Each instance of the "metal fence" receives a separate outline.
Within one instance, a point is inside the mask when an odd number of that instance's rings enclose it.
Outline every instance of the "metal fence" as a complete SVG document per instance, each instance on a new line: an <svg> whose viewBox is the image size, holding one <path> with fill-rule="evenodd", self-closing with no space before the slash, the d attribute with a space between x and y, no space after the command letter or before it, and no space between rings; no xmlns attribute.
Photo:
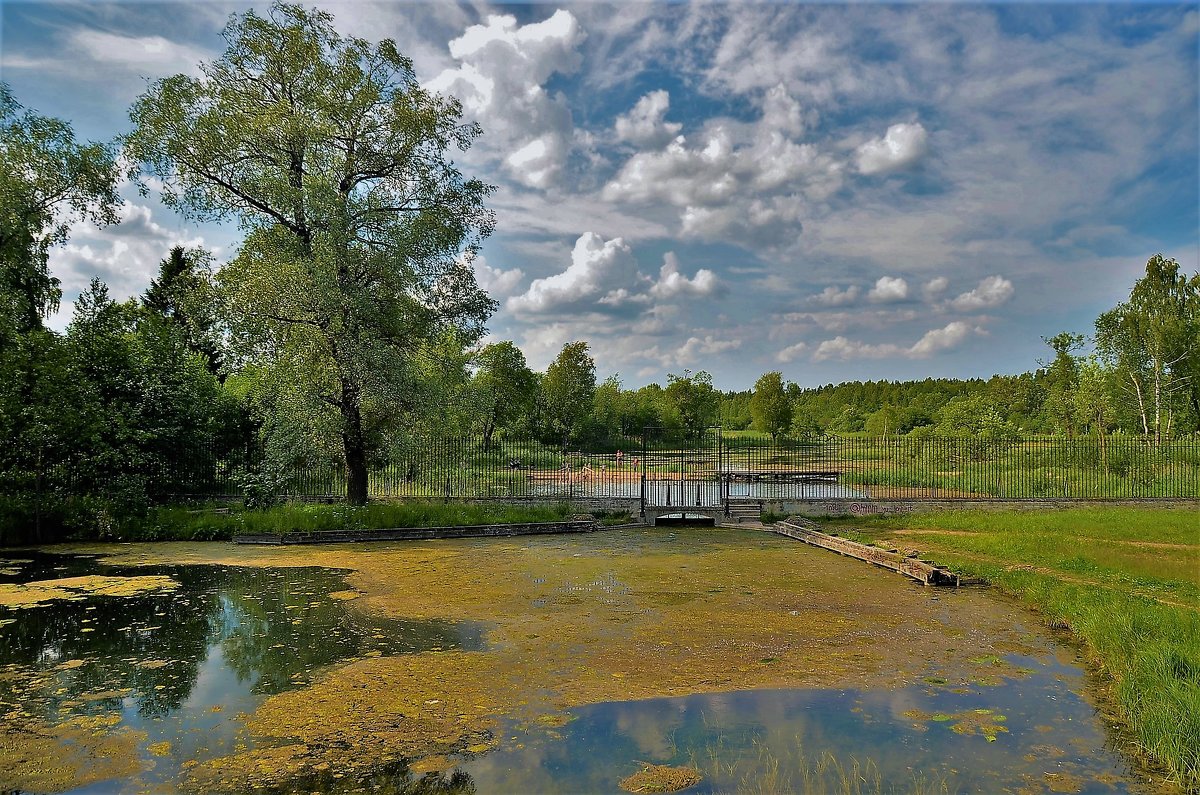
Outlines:
<svg viewBox="0 0 1200 795"><path fill-rule="evenodd" d="M1200 497L1200 436L1160 442L1134 436L1038 437L1001 439L904 436L870 438L827 436L799 439L766 437L714 429L690 438L648 428L643 434L559 447L526 438L495 439L487 446L480 438L426 439L370 468L368 493L373 497L466 498L628 498L654 505L715 505L732 500L989 499L1144 499ZM259 488L285 498L332 499L345 494L345 472L336 460L297 460L284 466L264 467L248 457L219 459L198 455L181 459L181 469L168 474L180 497L238 496Z"/></svg>

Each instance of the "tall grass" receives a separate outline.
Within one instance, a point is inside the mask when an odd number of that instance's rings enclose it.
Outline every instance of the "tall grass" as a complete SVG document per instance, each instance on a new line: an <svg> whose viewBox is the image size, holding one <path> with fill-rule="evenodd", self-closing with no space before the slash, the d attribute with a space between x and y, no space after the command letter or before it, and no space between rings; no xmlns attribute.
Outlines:
<svg viewBox="0 0 1200 795"><path fill-rule="evenodd" d="M413 501L400 503L371 503L365 506L294 504L277 505L267 509L191 509L180 507L164 507L151 510L146 516L127 519L115 532L114 540L226 540L237 534L273 534L298 531L313 532L355 529L455 526L505 523L561 521L572 513L567 503L520 506Z"/></svg>
<svg viewBox="0 0 1200 795"><path fill-rule="evenodd" d="M1200 518L1194 510L1153 510L1107 507L1054 512L956 512L849 520L867 540L885 538L895 529L909 529L903 543L961 572L982 577L1028 601L1043 613L1047 625L1070 630L1085 643L1094 662L1110 683L1114 704L1121 712L1136 748L1189 790L1200 791ZM1126 551L1146 542L1141 559L1130 557ZM1162 573L1156 576L1152 564L1155 554L1163 557ZM1125 545L1114 552L1114 542Z"/></svg>

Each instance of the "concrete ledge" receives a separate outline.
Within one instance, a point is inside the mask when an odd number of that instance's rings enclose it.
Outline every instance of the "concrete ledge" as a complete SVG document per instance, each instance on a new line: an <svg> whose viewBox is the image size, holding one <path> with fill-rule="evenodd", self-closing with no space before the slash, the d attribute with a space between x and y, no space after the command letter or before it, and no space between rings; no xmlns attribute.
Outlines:
<svg viewBox="0 0 1200 795"><path fill-rule="evenodd" d="M231 539L233 543L279 545L338 543L373 541L428 540L443 539L501 537L521 535L559 534L593 532L601 528L594 519L556 522L496 524L487 525L417 528L398 528L328 531L297 531L274 534L248 534L236 535Z"/></svg>

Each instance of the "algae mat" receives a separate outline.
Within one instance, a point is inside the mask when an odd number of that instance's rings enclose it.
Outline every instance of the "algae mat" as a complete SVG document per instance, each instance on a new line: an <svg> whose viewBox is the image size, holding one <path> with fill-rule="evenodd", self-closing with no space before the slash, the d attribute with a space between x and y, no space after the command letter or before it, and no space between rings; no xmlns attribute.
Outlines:
<svg viewBox="0 0 1200 795"><path fill-rule="evenodd" d="M549 734L571 719L571 708L604 702L759 688L895 688L928 682L969 683L987 677L1021 675L978 662L1014 653L1045 653L1049 646L1022 626L1036 621L1013 603L976 591L936 591L786 539L752 531L684 529L674 533L642 528L582 536L467 540L308 548L250 548L216 544L160 544L135 547L89 546L65 550L101 555L119 565L208 563L270 567L318 566L351 570L348 583L360 597L346 602L353 610L399 618L479 621L489 626L482 651L451 650L355 659L317 672L310 685L269 697L243 718L248 739L242 751L190 765L186 785L193 789L228 791L264 785L284 785L310 775L356 776L406 760L412 771L450 769L455 760L485 753L506 741L498 729L512 721Z"/></svg>

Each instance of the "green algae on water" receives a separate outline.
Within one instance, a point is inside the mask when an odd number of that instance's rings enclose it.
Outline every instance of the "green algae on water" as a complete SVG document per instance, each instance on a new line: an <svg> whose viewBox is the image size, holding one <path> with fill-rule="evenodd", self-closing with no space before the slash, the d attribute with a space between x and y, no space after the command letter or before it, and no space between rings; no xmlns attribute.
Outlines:
<svg viewBox="0 0 1200 795"><path fill-rule="evenodd" d="M157 592L172 591L179 587L179 583L170 576L158 575L119 577L96 575L82 576L24 583L0 583L0 608L20 608L35 607L54 600L79 601L95 596L108 597L127 597Z"/></svg>

